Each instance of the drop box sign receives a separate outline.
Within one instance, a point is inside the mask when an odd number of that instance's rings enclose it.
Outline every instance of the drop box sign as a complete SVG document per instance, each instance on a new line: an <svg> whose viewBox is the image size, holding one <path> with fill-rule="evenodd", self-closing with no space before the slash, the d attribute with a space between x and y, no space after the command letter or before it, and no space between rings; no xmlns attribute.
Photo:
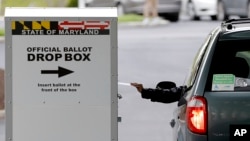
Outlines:
<svg viewBox="0 0 250 141"><path fill-rule="evenodd" d="M6 140L11 139L18 141L36 140L37 141L53 141L57 140L66 141L101 141L106 141L117 140L117 35L117 17L115 8L89 9L70 9L60 8L56 9L22 8L6 8L5 16L6 40L6 74L6 112Z"/></svg>

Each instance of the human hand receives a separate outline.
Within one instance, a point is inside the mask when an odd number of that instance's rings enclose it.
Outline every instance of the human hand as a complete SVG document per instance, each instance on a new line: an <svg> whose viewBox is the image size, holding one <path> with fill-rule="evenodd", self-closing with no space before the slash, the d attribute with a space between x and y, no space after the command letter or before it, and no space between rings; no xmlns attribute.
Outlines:
<svg viewBox="0 0 250 141"><path fill-rule="evenodd" d="M137 91L141 93L143 89L143 85L138 83L131 83L131 86L134 86L137 90Z"/></svg>

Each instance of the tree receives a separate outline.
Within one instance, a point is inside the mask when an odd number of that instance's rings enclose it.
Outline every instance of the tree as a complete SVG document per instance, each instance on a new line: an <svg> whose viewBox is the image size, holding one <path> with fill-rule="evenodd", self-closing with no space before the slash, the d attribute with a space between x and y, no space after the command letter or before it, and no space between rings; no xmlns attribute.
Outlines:
<svg viewBox="0 0 250 141"><path fill-rule="evenodd" d="M70 0L67 6L70 7L78 7L78 0Z"/></svg>

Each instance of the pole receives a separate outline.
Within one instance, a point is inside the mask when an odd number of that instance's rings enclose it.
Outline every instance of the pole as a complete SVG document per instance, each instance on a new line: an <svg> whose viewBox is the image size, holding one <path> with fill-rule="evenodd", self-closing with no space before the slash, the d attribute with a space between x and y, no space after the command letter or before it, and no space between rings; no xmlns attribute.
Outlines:
<svg viewBox="0 0 250 141"><path fill-rule="evenodd" d="M78 0L78 8L85 8L86 6L85 0Z"/></svg>

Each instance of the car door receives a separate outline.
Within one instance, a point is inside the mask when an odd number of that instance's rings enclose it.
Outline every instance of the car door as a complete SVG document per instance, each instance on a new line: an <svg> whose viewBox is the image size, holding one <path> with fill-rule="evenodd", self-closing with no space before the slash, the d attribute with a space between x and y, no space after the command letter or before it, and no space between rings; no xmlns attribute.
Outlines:
<svg viewBox="0 0 250 141"><path fill-rule="evenodd" d="M241 16L246 15L247 11L248 0L236 0L238 1L234 1L234 6L233 7L236 12L237 13Z"/></svg>
<svg viewBox="0 0 250 141"><path fill-rule="evenodd" d="M239 5L238 9L239 7L239 11L241 11L243 16L246 17L248 16L249 6L249 0L240 0L239 3L238 7Z"/></svg>
<svg viewBox="0 0 250 141"><path fill-rule="evenodd" d="M223 0L224 2L225 8L227 12L227 13L231 15L232 13L235 14L236 13L235 9L235 5L236 5L238 1L232 0Z"/></svg>
<svg viewBox="0 0 250 141"><path fill-rule="evenodd" d="M186 117L186 107L187 102L193 94L193 88L192 88L196 80L198 72L199 72L200 68L200 66L204 58L204 54L205 54L212 37L211 34L209 34L204 43L198 51L193 61L193 63L188 74L185 84L189 90L186 92L184 92L184 96L182 97L178 103L178 107L175 110L173 114L174 115L174 119L171 121L171 125L173 128L173 133L174 141L186 141L187 139L186 137L188 136L186 126L187 128ZM206 137L199 136L202 137L197 140L201 140L205 138Z"/></svg>
<svg viewBox="0 0 250 141"><path fill-rule="evenodd" d="M235 14L237 15L241 15L241 16L246 14L246 12L247 4L248 0L224 0L225 7L228 14L231 15Z"/></svg>

